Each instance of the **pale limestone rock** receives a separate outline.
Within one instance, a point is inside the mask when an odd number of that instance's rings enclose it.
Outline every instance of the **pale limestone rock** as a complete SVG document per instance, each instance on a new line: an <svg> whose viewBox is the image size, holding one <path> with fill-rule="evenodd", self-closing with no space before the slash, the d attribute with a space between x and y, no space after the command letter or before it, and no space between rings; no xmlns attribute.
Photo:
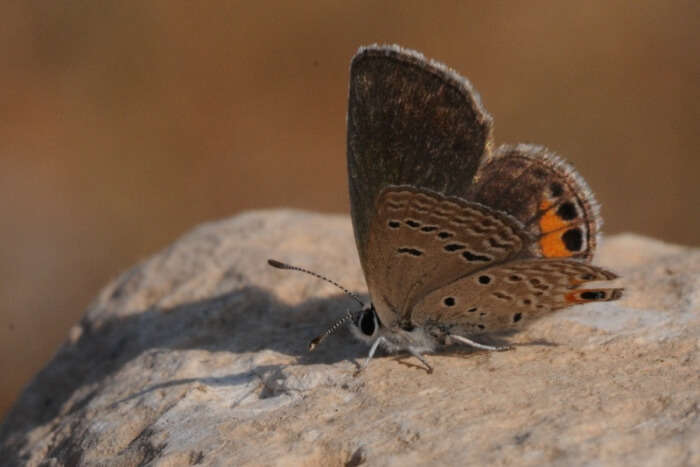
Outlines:
<svg viewBox="0 0 700 467"><path fill-rule="evenodd" d="M700 250L675 246L629 234L610 237L602 246L597 262L618 272L627 291L623 301L577 307L542 320L512 338L516 351L491 353L458 348L428 357L436 372L428 375L413 359L379 355L361 376L352 376L367 349L344 332L324 342L315 353L306 353L307 342L355 303L329 285L302 274L276 270L265 264L269 256L320 271L361 293L365 290L348 218L291 211L254 212L199 227L169 247L123 274L101 292L50 364L28 386L0 428L0 463L11 465L190 465L347 465L506 464L529 465L700 465Z"/></svg>

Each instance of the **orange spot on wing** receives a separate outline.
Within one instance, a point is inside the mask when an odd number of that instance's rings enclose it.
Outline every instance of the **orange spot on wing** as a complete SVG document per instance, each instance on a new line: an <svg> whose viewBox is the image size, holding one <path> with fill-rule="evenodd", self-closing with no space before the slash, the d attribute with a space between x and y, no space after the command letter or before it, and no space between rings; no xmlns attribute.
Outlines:
<svg viewBox="0 0 700 467"><path fill-rule="evenodd" d="M567 249L561 237L565 231L557 231L547 234L540 238L539 242L542 253L546 258L559 257L572 257L572 252Z"/></svg>
<svg viewBox="0 0 700 467"><path fill-rule="evenodd" d="M565 298L566 302L571 303L581 303L581 301L579 297L578 296L579 291L575 291L569 293L565 295Z"/></svg>
<svg viewBox="0 0 700 467"><path fill-rule="evenodd" d="M566 294L565 299L568 303L574 303L578 304L587 303L604 300L600 298L584 298L580 295L584 292L596 292L596 289L579 289Z"/></svg>
<svg viewBox="0 0 700 467"><path fill-rule="evenodd" d="M540 211L546 211L541 217L539 223L540 230L543 234L555 231L567 227L570 223L560 217L557 213L556 209L551 208L551 203L544 199L540 204Z"/></svg>
<svg viewBox="0 0 700 467"><path fill-rule="evenodd" d="M543 256L550 258L572 257L574 253L568 249L562 239L562 235L566 232L566 229L576 223L562 219L557 212L557 206L548 199L544 199L540 203L539 209L542 214L539 221L539 228L542 235L539 241L540 248L542 252Z"/></svg>

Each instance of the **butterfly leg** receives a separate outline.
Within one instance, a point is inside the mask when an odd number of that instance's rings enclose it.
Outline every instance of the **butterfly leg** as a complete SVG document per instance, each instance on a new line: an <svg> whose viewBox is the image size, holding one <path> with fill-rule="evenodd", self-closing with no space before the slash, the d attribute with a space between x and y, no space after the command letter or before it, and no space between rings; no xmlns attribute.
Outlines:
<svg viewBox="0 0 700 467"><path fill-rule="evenodd" d="M433 369L432 367L420 353L412 348L409 347L409 351L413 356L419 360L425 365L427 373L429 374L433 373Z"/></svg>
<svg viewBox="0 0 700 467"><path fill-rule="evenodd" d="M367 358L365 361L355 373L355 377L362 372L366 368L373 357L376 351L380 344L384 342L385 338L383 336L379 336L373 343L371 347Z"/></svg>
<svg viewBox="0 0 700 467"><path fill-rule="evenodd" d="M486 350L497 351L504 351L512 349L512 346L508 345L500 346L492 346L479 343L469 339L462 336L450 334L449 337L457 341L475 348Z"/></svg>

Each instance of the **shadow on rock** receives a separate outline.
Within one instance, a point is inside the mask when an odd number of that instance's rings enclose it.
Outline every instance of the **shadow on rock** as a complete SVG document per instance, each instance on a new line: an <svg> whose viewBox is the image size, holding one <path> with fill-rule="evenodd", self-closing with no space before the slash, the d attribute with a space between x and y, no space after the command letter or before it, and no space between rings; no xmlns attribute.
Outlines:
<svg viewBox="0 0 700 467"><path fill-rule="evenodd" d="M341 295L319 299L311 299L294 307L282 303L266 291L257 287L247 286L226 294L169 308L151 308L120 317L95 319L88 314L80 324L82 331L79 338L65 343L25 389L0 427L0 457L11 465L24 463L16 455L26 443L26 435L34 428L44 424L61 414L75 412L86 406L98 391L101 383L130 361L147 352L166 352L170 349L199 349L215 352L245 353L269 350L297 357L299 364L329 364L366 355L366 347L352 339L346 331L340 331L337 338L324 344L312 353L308 353L308 342L349 309L355 309L358 305L348 297ZM211 378L198 378L175 380L154 385L135 392L117 404L154 390L198 381L210 385L235 385L251 376L242 374ZM78 389L85 393L75 396Z"/></svg>

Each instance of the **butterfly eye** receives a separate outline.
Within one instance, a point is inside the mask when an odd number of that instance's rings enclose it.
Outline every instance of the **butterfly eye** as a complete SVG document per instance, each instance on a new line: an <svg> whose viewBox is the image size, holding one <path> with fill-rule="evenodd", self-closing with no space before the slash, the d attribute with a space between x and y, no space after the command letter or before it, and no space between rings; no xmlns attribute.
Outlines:
<svg viewBox="0 0 700 467"><path fill-rule="evenodd" d="M373 310L367 310L363 311L359 321L359 327L363 334L368 336L372 336L375 332L376 328L376 322Z"/></svg>

